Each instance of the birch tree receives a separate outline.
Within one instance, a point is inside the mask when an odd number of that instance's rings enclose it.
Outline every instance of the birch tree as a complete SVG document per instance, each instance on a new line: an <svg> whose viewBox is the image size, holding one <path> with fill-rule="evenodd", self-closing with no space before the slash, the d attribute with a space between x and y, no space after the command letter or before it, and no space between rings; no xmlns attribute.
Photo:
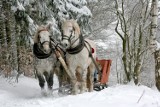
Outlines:
<svg viewBox="0 0 160 107"><path fill-rule="evenodd" d="M157 41L156 40L157 24L157 22L158 16L157 18L158 14L158 0L152 0L151 11L152 20L151 21L151 36L150 34L151 39L150 43L151 47L151 51L154 53L155 63L155 76L156 86L159 91L160 91L160 51L159 42Z"/></svg>

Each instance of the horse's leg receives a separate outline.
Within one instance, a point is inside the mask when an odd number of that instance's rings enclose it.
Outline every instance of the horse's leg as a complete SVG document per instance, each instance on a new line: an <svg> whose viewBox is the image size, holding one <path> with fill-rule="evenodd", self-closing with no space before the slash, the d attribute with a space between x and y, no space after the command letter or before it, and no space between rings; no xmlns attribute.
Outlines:
<svg viewBox="0 0 160 107"><path fill-rule="evenodd" d="M76 70L76 69L72 67L72 68L69 67L71 72L72 72L71 80L72 90L72 94L74 95L78 94L78 84L76 76L76 72L75 74Z"/></svg>
<svg viewBox="0 0 160 107"><path fill-rule="evenodd" d="M90 70L88 66L87 78L87 83L86 81L87 85L87 89L91 88L90 87Z"/></svg>
<svg viewBox="0 0 160 107"><path fill-rule="evenodd" d="M78 84L77 79L76 81L76 76L74 76L75 79L71 79L72 89L72 94L74 95L78 94Z"/></svg>
<svg viewBox="0 0 160 107"><path fill-rule="evenodd" d="M53 73L51 71L49 75L48 76L47 78L46 76L46 79L48 87L48 95L52 95L52 91L53 83Z"/></svg>
<svg viewBox="0 0 160 107"><path fill-rule="evenodd" d="M39 74L37 74L37 75L39 82L39 86L41 87L41 91L42 95L46 95L45 88L44 90L45 81L43 75Z"/></svg>
<svg viewBox="0 0 160 107"><path fill-rule="evenodd" d="M58 92L59 94L63 93L62 89L60 87L62 87L63 78L63 74L64 72L62 67L60 66L61 67L56 67L54 70L55 73L58 79L59 85L59 89Z"/></svg>
<svg viewBox="0 0 160 107"><path fill-rule="evenodd" d="M49 91L50 90L52 90L53 84L53 73L50 73L50 74L47 81Z"/></svg>
<svg viewBox="0 0 160 107"><path fill-rule="evenodd" d="M44 72L44 74L48 87L48 94L52 94L52 90L53 82L53 74L52 70L49 72Z"/></svg>
<svg viewBox="0 0 160 107"><path fill-rule="evenodd" d="M93 91L93 86L94 88L93 84L94 86L93 82L94 78L95 67L93 63L91 63L88 68L89 75L88 76L89 82L88 80L89 84L88 90L89 92Z"/></svg>
<svg viewBox="0 0 160 107"><path fill-rule="evenodd" d="M87 91L86 83L87 75L87 71L89 70L85 69L87 70L82 71L81 76L81 82L80 93L83 93Z"/></svg>
<svg viewBox="0 0 160 107"><path fill-rule="evenodd" d="M39 82L39 86L42 88L40 89L44 89L44 85L45 81L42 75L37 75Z"/></svg>

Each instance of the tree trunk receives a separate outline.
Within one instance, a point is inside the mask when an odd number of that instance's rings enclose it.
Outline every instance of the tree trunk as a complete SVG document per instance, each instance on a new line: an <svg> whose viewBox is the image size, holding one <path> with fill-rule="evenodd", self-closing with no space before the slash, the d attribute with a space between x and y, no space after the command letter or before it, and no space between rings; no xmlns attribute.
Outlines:
<svg viewBox="0 0 160 107"><path fill-rule="evenodd" d="M151 10L152 8L151 13L152 17L151 24L151 44L150 42L151 47L151 51L154 52L155 64L155 80L157 89L160 91L160 50L157 50L156 37L157 28L157 24L158 16L157 18L158 14L158 0L152 0L152 6Z"/></svg>
<svg viewBox="0 0 160 107"><path fill-rule="evenodd" d="M150 43L151 47L151 51L154 52L156 51L156 38L157 26L157 22L158 16L157 18L158 14L158 0L152 0L152 3L151 10L152 8L151 13L151 18L152 16L151 23L151 39Z"/></svg>
<svg viewBox="0 0 160 107"><path fill-rule="evenodd" d="M156 86L159 91L160 91L160 51L156 51L155 54L155 74Z"/></svg>
<svg viewBox="0 0 160 107"><path fill-rule="evenodd" d="M4 24L5 22L6 35L7 39L6 37L7 43L8 45L11 40L11 32L10 25L11 27L10 18L11 18L10 14L11 10L10 12L11 8L11 4L9 3L5 0L3 0L3 3L2 3L4 11L6 11L4 13L5 17Z"/></svg>

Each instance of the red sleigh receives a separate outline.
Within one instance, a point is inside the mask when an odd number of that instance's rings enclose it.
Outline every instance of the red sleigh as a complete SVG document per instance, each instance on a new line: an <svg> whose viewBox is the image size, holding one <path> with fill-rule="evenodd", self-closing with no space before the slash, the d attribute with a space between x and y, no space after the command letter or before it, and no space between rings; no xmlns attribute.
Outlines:
<svg viewBox="0 0 160 107"><path fill-rule="evenodd" d="M94 83L94 90L99 91L109 86L106 84L108 83L110 70L112 60L100 59L102 60L97 59L96 61L100 64L102 68L101 73L98 73L98 81Z"/></svg>

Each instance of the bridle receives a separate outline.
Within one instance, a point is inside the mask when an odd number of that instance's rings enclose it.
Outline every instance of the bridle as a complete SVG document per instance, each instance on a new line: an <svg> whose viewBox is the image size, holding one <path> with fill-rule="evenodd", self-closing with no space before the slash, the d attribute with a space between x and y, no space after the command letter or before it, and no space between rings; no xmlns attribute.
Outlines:
<svg viewBox="0 0 160 107"><path fill-rule="evenodd" d="M33 48L33 52L36 57L40 59L44 59L49 57L52 53L51 39L50 37L50 41L45 41L41 43L42 42L34 43ZM51 50L48 54L45 53L42 47L43 47L43 44L47 42L49 42L49 43ZM39 34L41 31L49 31L47 29L43 29L39 31L38 32L38 41L40 41Z"/></svg>
<svg viewBox="0 0 160 107"><path fill-rule="evenodd" d="M70 36L64 35L62 30L62 40L68 40L70 44L70 47L68 48L73 48L71 47L79 38L79 37L73 41L72 41L75 37L75 28L73 26L73 30L71 32ZM74 35L73 33L74 31Z"/></svg>
<svg viewBox="0 0 160 107"><path fill-rule="evenodd" d="M41 44L40 40L39 33L43 31L47 31L50 32L46 29L41 29L43 30L39 30L38 33L38 40L39 42L38 43L42 49L44 43L48 42L51 49L51 40L49 41L43 41ZM49 38L51 39L50 36Z"/></svg>
<svg viewBox="0 0 160 107"><path fill-rule="evenodd" d="M62 33L62 40L68 40L70 44L70 46L67 50L66 48L66 51L71 54L76 54L80 52L84 47L84 43L85 45L84 40L84 39L82 35L82 34L76 39L73 41L73 40L75 37L75 29L73 26L73 29L70 35L71 36L67 36L63 34L63 30ZM79 40L79 44L75 47L73 49L72 45L78 40ZM74 36L73 34L74 31Z"/></svg>
<svg viewBox="0 0 160 107"><path fill-rule="evenodd" d="M75 37L75 29L74 26L71 32L70 36L64 35L62 30L62 42L64 40L68 40L70 44L70 47L72 43L72 39L76 38ZM74 31L74 35L73 33ZM76 42L76 41L75 40L75 42Z"/></svg>

